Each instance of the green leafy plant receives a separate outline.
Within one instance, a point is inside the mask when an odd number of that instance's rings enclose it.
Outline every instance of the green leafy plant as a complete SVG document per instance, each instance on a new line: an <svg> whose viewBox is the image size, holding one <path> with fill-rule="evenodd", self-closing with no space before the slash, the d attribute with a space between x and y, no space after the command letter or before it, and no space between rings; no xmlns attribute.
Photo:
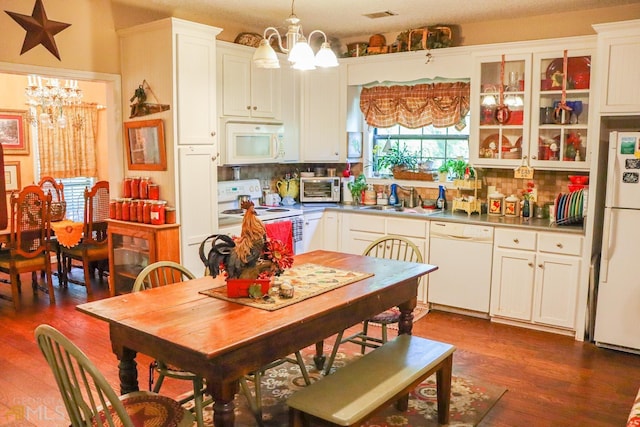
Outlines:
<svg viewBox="0 0 640 427"><path fill-rule="evenodd" d="M375 153L377 155L376 162L376 169L379 171L387 168L392 169L396 167L411 170L416 168L418 160L416 154L412 153L406 146L401 146L399 142L396 142L388 148L385 152L384 149L377 149Z"/></svg>
<svg viewBox="0 0 640 427"><path fill-rule="evenodd" d="M348 183L347 186L352 195L353 199L356 203L361 200L361 194L367 187L366 179L365 175L361 173L361 174L356 177L354 181Z"/></svg>

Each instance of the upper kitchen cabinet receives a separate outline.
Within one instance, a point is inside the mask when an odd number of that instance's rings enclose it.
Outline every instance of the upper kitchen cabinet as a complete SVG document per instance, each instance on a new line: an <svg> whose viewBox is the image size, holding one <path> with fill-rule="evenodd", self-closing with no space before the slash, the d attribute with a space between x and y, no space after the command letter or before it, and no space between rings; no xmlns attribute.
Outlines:
<svg viewBox="0 0 640 427"><path fill-rule="evenodd" d="M532 114L530 146L529 154L531 166L539 168L559 168L569 170L589 170L589 163L587 145L589 134L589 116L588 111L591 104L591 61L593 49L571 49L566 51L566 72L564 50L535 53L533 61L533 75L535 79L532 83L533 100L532 111L538 113ZM558 108L563 99L569 109Z"/></svg>
<svg viewBox="0 0 640 427"><path fill-rule="evenodd" d="M597 82L600 90L599 99L600 113L613 115L632 114L640 114L640 86L638 77L640 68L640 20L632 20L628 21L594 25L593 27L598 34L598 51Z"/></svg>
<svg viewBox="0 0 640 427"><path fill-rule="evenodd" d="M302 110L301 133L301 149L303 162L338 162L346 159L346 129L347 101L346 70L344 66L329 68L320 68L310 71L306 71L302 78Z"/></svg>
<svg viewBox="0 0 640 427"><path fill-rule="evenodd" d="M220 103L219 108L222 117L234 117L279 120L281 115L281 72L277 69L262 69L255 66L252 59L255 48L218 41L218 66Z"/></svg>
<svg viewBox="0 0 640 427"><path fill-rule="evenodd" d="M510 53L476 57L474 67L475 84L472 84L471 97L471 108L478 113L472 115L472 131L470 137L470 154L473 165L492 167L521 165L523 155L526 155L530 105L529 77L531 66L531 54Z"/></svg>
<svg viewBox="0 0 640 427"><path fill-rule="evenodd" d="M493 45L492 52L501 52L496 54L481 50L474 55L474 70L471 95L472 109L472 131L470 137L470 155L475 166L512 168L527 163L538 169L589 170L588 147L590 120L589 107L592 103L591 66L595 39L591 37L576 37L563 39ZM571 109L557 108L564 104Z"/></svg>

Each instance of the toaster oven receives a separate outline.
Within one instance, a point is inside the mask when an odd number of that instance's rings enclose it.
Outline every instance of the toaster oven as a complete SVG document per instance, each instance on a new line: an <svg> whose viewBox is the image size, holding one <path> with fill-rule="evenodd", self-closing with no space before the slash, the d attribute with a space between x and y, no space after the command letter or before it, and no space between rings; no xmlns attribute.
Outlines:
<svg viewBox="0 0 640 427"><path fill-rule="evenodd" d="M304 203L307 202L340 202L341 181L339 177L300 177L300 202Z"/></svg>

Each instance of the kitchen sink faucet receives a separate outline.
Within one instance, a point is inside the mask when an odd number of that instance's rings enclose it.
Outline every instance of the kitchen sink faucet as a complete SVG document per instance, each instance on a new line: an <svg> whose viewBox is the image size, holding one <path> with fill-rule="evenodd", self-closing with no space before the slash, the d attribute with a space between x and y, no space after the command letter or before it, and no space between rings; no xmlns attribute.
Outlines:
<svg viewBox="0 0 640 427"><path fill-rule="evenodd" d="M416 192L415 187L409 187L397 186L401 189L409 192L409 195L408 204L405 206L409 208L414 208L416 203L415 198L415 194Z"/></svg>

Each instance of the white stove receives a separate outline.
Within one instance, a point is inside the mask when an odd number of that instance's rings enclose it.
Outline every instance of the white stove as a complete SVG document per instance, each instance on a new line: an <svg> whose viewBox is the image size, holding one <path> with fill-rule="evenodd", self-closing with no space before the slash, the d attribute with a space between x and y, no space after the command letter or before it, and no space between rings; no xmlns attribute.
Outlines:
<svg viewBox="0 0 640 427"><path fill-rule="evenodd" d="M266 222L299 216L303 214L302 210L294 208L282 206L260 206L260 199L262 196L262 192L259 179L250 179L248 180L224 181L218 182L218 214L219 218L242 218L245 211L240 208L238 201L240 196L244 195L249 196L254 203L255 210L261 220Z"/></svg>

